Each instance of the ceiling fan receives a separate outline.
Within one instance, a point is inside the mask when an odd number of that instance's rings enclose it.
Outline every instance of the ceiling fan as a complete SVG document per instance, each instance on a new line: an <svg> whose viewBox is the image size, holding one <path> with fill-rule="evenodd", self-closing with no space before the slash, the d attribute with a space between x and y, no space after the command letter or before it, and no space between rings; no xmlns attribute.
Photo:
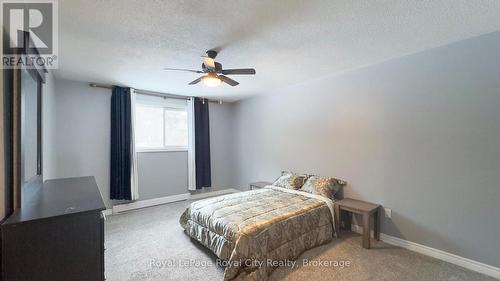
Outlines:
<svg viewBox="0 0 500 281"><path fill-rule="evenodd" d="M236 86L240 83L226 76L227 75L252 75L256 74L256 70L252 68L236 69L222 69L222 64L215 61L215 57L217 56L217 52L213 50L206 51L207 56L203 56L204 60L201 66L202 70L196 70L173 68L164 68L164 70L183 71L192 72L202 74L206 74L189 83L189 85L193 85L203 81L204 84L209 87L214 87L219 86L222 82L226 83L231 86Z"/></svg>

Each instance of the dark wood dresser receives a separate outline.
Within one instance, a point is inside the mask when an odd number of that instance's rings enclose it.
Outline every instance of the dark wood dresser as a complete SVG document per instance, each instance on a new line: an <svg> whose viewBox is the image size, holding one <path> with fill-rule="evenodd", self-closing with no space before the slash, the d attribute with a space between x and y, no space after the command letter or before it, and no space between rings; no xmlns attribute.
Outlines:
<svg viewBox="0 0 500 281"><path fill-rule="evenodd" d="M22 207L14 212L1 226L1 245L2 281L95 281L104 280L104 218L101 212L106 209L94 177L81 177L51 180L46 181L29 202L24 203Z"/></svg>

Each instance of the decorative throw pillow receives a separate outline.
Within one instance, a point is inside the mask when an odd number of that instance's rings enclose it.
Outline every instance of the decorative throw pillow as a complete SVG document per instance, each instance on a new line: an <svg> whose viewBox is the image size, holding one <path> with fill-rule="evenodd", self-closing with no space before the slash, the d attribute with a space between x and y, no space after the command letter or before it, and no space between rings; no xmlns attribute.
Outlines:
<svg viewBox="0 0 500 281"><path fill-rule="evenodd" d="M297 190L301 188L306 181L308 177L307 175L298 175L291 172L286 171L282 171L282 176L277 179L273 184L275 186L291 189Z"/></svg>
<svg viewBox="0 0 500 281"><path fill-rule="evenodd" d="M335 199L334 195L345 185L347 184L345 181L333 178L325 177L321 177L314 175L309 177L300 190L303 191L308 192L313 194L317 194L331 199Z"/></svg>

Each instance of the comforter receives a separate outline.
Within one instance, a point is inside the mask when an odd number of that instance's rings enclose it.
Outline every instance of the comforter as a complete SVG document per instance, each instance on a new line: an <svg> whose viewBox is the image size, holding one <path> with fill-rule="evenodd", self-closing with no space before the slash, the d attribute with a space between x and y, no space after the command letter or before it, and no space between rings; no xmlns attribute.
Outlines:
<svg viewBox="0 0 500 281"><path fill-rule="evenodd" d="M182 215L180 221L181 226L185 229L185 233L208 248L223 261L225 266L224 281L235 280L260 281L267 280L274 268L295 259L306 250L330 242L335 232L333 220L333 202L329 199L320 196L298 191L271 186L259 190L237 193L193 202L190 206Z"/></svg>

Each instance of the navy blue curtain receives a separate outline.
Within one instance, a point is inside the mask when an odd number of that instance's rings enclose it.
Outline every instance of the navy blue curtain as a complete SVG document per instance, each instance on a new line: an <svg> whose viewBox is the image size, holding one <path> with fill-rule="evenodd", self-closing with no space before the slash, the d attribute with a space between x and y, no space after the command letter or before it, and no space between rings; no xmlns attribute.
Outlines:
<svg viewBox="0 0 500 281"><path fill-rule="evenodd" d="M110 199L123 200L131 200L131 126L131 95L130 88L126 88L114 86L112 90L111 105L111 133L110 178Z"/></svg>
<svg viewBox="0 0 500 281"><path fill-rule="evenodd" d="M209 112L209 108L208 101L203 102L201 98L194 98L194 103L195 136L195 154L196 176L196 189L200 189L204 187L211 187L211 171L210 148Z"/></svg>

